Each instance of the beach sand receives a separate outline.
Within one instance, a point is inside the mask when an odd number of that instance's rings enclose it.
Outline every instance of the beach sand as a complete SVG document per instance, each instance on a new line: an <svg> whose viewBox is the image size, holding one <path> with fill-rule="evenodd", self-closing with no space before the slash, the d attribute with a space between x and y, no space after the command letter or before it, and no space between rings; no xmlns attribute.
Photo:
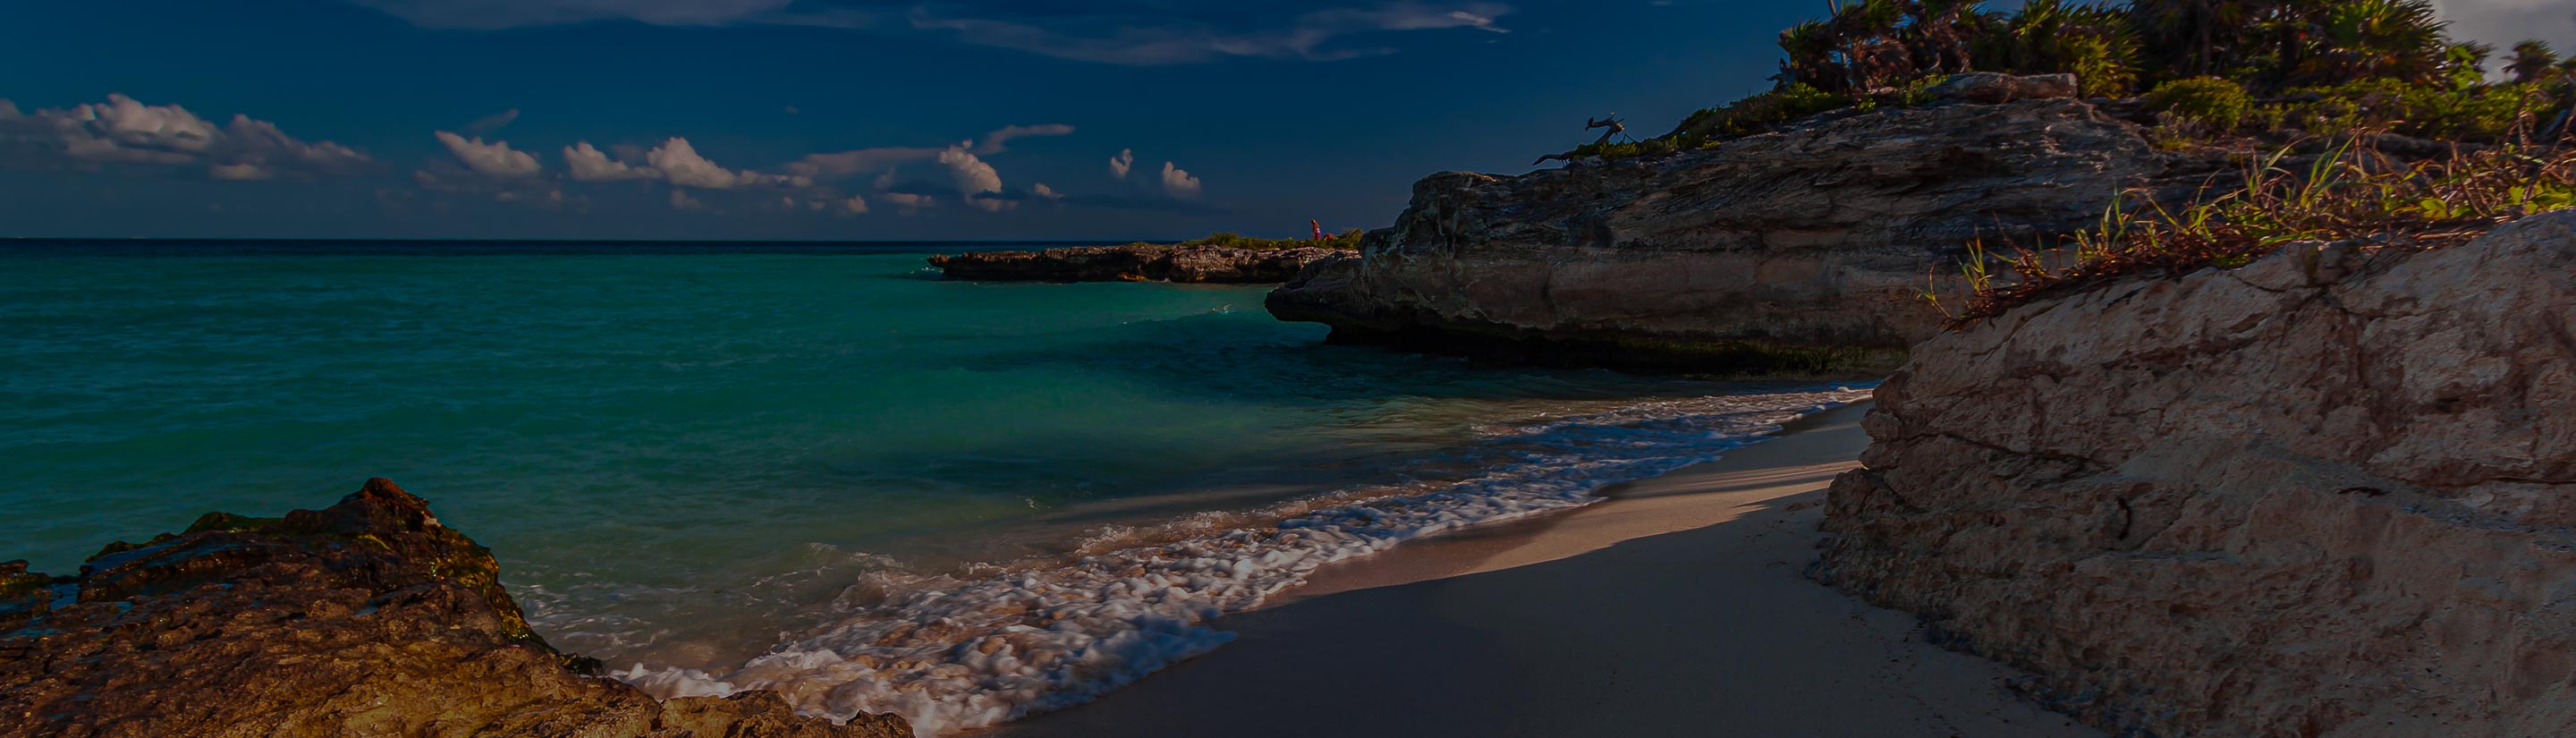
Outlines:
<svg viewBox="0 0 2576 738"><path fill-rule="evenodd" d="M2005 737L2102 735L2013 696L2001 684L2012 672L1999 665L1925 644L1914 616L1867 605L1799 575L1814 557L1823 488L1867 446L1858 424L1866 404L1807 417L1772 440L1727 453L1724 459L1605 491L1610 500L1542 519L1491 526L1415 543L1321 572L1307 585L1262 608L1219 621L1239 639L1088 704L1001 727L992 734L1017 738L1068 736L1735 736Z"/></svg>

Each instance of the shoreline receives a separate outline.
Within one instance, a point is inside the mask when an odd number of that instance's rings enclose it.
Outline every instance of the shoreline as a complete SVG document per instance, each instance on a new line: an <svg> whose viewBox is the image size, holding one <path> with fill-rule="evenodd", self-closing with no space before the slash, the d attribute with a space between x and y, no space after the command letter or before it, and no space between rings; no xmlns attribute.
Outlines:
<svg viewBox="0 0 2576 738"><path fill-rule="evenodd" d="M1457 531L1321 570L1264 606L1217 621L1238 637L1226 647L1170 667L1088 703L977 733L1012 738L1121 734L1266 736L1357 735L1861 735L2100 736L2098 732L2015 696L2004 687L2009 668L1926 644L1914 616L1870 606L1801 576L1815 548L1823 489L1869 442L1857 423L1871 405L1861 402L1800 418L1766 441L1730 451L1718 460L1603 489L1604 501L1555 514Z"/></svg>

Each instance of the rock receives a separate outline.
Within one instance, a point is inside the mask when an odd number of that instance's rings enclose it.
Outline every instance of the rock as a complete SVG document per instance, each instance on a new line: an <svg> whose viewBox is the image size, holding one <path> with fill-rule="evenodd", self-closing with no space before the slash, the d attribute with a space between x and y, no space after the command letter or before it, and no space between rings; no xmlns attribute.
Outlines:
<svg viewBox="0 0 2576 738"><path fill-rule="evenodd" d="M1147 244L1131 244L1122 246L1053 248L1039 251L1002 251L931 257L928 261L950 278L967 280L1071 282L1156 280L1187 283L1284 283L1313 261L1348 252L1329 248L1248 249L1212 246L1167 246Z"/></svg>
<svg viewBox="0 0 2576 738"><path fill-rule="evenodd" d="M500 583L490 552L434 518L425 502L383 479L373 479L334 506L264 520L211 512L182 534L164 534L142 545L113 544L84 564L78 577L52 578L26 574L24 561L0 565L0 736L282 736L561 736L609 738L910 738L911 730L895 716L866 716L845 726L798 715L773 692L659 701L626 684L581 673L597 663L557 652L536 635Z"/></svg>
<svg viewBox="0 0 2576 738"><path fill-rule="evenodd" d="M2416 252L2294 245L2242 268L2126 280L2018 307L1989 322L1927 341L1878 391L1863 468L1839 477L1828 496L1829 542L1818 572L1868 600L1922 614L1949 644L2040 674L2028 690L2114 733L2175 736L2559 736L2576 734L2576 333L2576 211L2529 217L2463 246Z"/></svg>
<svg viewBox="0 0 2576 738"><path fill-rule="evenodd" d="M1929 89L1929 94L1940 99L1962 100L1976 103L1997 104L2028 100L2061 99L2077 97L2079 88L2078 77L2073 74L2056 74L2020 76L1991 72L1974 72L1953 75Z"/></svg>
<svg viewBox="0 0 2576 738"><path fill-rule="evenodd" d="M1932 271L1953 273L1972 240L2046 241L2096 223L2115 192L2145 185L2172 197L2187 193L2226 165L2203 154L2160 154L2141 137L2141 129L2071 99L1993 105L1948 104L1824 120L1667 157L1578 164L1511 177L1450 171L1417 182L1411 205L1391 227L1366 234L1359 259L1321 259L1270 296L1268 306L1281 320L1326 322L1338 339L1533 361L1692 370L1883 371L1899 363L1908 344L1938 332L1944 315L1921 295Z"/></svg>

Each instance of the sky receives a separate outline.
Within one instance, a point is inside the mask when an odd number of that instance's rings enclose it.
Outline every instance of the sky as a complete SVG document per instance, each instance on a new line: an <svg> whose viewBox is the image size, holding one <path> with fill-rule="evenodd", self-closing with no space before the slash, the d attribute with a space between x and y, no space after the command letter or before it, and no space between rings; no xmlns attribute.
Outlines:
<svg viewBox="0 0 2576 738"><path fill-rule="evenodd" d="M1412 181L1441 170L1523 173L1535 156L1586 141L1585 118L1618 112L1640 137L1664 132L1690 111L1767 89L1779 28L1824 11L1822 1L1682 0L1451 2L1432 0L295 0L0 2L0 237L464 238L469 239L1166 239L1226 230L1273 237L1387 224L1406 205ZM2504 43L2534 35L2576 49L2576 15L2563 0L2441 0L2460 35Z"/></svg>

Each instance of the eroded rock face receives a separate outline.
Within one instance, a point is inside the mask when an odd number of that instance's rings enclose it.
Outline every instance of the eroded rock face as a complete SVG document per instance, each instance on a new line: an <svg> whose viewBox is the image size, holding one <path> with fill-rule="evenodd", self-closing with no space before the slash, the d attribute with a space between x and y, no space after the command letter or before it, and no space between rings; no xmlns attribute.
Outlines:
<svg viewBox="0 0 2576 738"><path fill-rule="evenodd" d="M2471 244L2423 253L2292 247L2244 268L2125 283L2019 307L1983 325L1931 339L1879 391L1863 468L1839 478L1829 496L1829 544L1820 570L1833 582L1883 604L1922 613L1961 647L2043 675L2032 690L2101 726L2163 736L2576 736L2576 331L2576 212L2527 218Z"/></svg>
<svg viewBox="0 0 2576 738"><path fill-rule="evenodd" d="M84 564L77 578L26 574L24 561L0 566L0 736L189 736L193 737L494 736L628 738L909 738L911 732L897 716L870 716L842 725L798 715L773 692L658 701L623 683L580 673L596 665L556 652L533 633L499 581L490 552L437 521L423 501L381 478L329 508L293 511L280 520L209 513L183 534L165 534L143 545L114 544Z"/></svg>
<svg viewBox="0 0 2576 738"><path fill-rule="evenodd" d="M1210 246L1169 246L1133 244L1120 246L1055 248L1036 251L1004 251L930 257L929 262L950 278L989 281L1088 282L1101 281L1165 281L1185 283L1279 283L1287 281L1309 264L1324 258L1349 252L1321 247L1259 250Z"/></svg>
<svg viewBox="0 0 2576 738"><path fill-rule="evenodd" d="M1423 179L1395 226L1366 234L1360 258L1321 261L1270 296L1269 307L1280 319L1329 323L1339 339L1576 362L1704 368L1727 365L1844 366L1858 370L1891 368L1908 344L1936 333L1943 317L1921 294L1933 269L1949 270L1973 240L2006 238L2027 244L2095 224L2116 192L2141 185L2178 196L2196 188L2222 165L2156 152L2132 125L2071 99L1997 105L1956 103L1823 120L1785 131L1728 141L1721 148L1647 160L1588 162L1516 176L1450 172Z"/></svg>

